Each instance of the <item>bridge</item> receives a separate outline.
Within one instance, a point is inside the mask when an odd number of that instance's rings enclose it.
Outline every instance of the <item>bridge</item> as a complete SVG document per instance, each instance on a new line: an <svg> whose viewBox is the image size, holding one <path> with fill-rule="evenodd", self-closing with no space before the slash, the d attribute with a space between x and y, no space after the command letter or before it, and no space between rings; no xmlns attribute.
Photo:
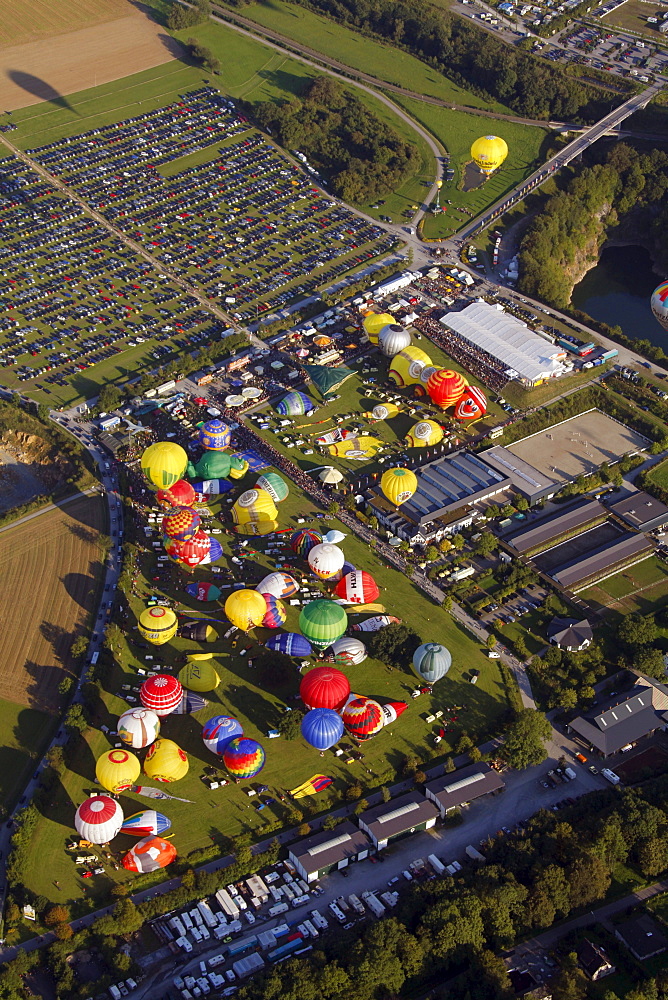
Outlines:
<svg viewBox="0 0 668 1000"><path fill-rule="evenodd" d="M465 226L454 238L462 241L470 238L483 230L512 207L522 201L528 194L539 186L554 171L566 165L581 154L602 136L617 128L625 119L648 104L653 97L663 89L663 81L653 84L641 93L633 96L584 131L527 178L512 191L492 205L484 214Z"/></svg>

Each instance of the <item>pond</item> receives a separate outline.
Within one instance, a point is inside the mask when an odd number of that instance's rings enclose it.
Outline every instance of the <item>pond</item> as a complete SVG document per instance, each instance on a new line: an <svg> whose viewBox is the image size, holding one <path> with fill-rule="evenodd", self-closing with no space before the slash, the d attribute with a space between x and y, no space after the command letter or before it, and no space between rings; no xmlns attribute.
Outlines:
<svg viewBox="0 0 668 1000"><path fill-rule="evenodd" d="M657 346L668 349L668 337L653 316L650 307L650 296L660 279L652 269L652 262L648 250L638 246L613 246L603 249L597 266L590 270L573 290L572 305L590 316L611 326L619 325L626 336L636 339L646 339Z"/></svg>

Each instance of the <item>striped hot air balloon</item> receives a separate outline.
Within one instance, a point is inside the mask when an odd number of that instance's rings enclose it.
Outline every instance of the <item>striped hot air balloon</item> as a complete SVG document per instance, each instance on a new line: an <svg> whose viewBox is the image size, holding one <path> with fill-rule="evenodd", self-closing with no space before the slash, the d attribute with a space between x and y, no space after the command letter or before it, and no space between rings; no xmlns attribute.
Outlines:
<svg viewBox="0 0 668 1000"><path fill-rule="evenodd" d="M458 402L455 409L454 414L457 419L464 420L470 420L477 419L485 415L487 408L487 401L484 392L479 387L469 386Z"/></svg>
<svg viewBox="0 0 668 1000"><path fill-rule="evenodd" d="M383 727L385 723L382 707L372 699L360 696L355 696L345 705L341 713L344 726L351 736L360 741L366 740L377 734Z"/></svg>
<svg viewBox="0 0 668 1000"><path fill-rule="evenodd" d="M146 809L131 815L125 818L121 827L120 832L128 835L142 837L154 836L162 834L171 828L171 820L167 817L153 809Z"/></svg>
<svg viewBox="0 0 668 1000"><path fill-rule="evenodd" d="M310 529L300 529L292 534L290 540L290 545L294 552L304 558L306 558L313 547L322 543L322 536L320 532Z"/></svg>
<svg viewBox="0 0 668 1000"><path fill-rule="evenodd" d="M202 738L205 745L210 751L220 756L232 740L243 736L243 729L240 722L236 718L223 715L217 715L208 720L202 728Z"/></svg>
<svg viewBox="0 0 668 1000"><path fill-rule="evenodd" d="M256 741L246 737L240 737L232 740L226 747L223 753L223 763L231 775L236 778L246 780L254 777L262 770L266 758L264 748Z"/></svg>
<svg viewBox="0 0 668 1000"><path fill-rule="evenodd" d="M336 664L347 665L358 665L366 659L367 655L366 649L364 645L360 640L353 637L343 636L334 642L330 648L326 659Z"/></svg>
<svg viewBox="0 0 668 1000"><path fill-rule="evenodd" d="M299 586L297 582L290 574L282 572L275 572L268 575L259 583L255 589L262 594L270 594L279 599L286 599L295 595L299 590Z"/></svg>
<svg viewBox="0 0 668 1000"><path fill-rule="evenodd" d="M278 628L286 622L287 614L286 609L282 602L270 594L262 594L266 604L266 612L261 624L267 628Z"/></svg>
<svg viewBox="0 0 668 1000"><path fill-rule="evenodd" d="M456 404L468 385L466 378L460 373L446 369L438 369L430 378L427 384L427 392L434 403L444 409L452 405Z"/></svg>
<svg viewBox="0 0 668 1000"><path fill-rule="evenodd" d="M74 825L77 831L82 838L96 845L105 844L111 840L121 831L124 820L123 811L118 801L106 795L97 795L86 799L78 808L75 815Z"/></svg>
<svg viewBox="0 0 668 1000"><path fill-rule="evenodd" d="M380 591L373 577L366 571L354 570L347 574L339 581L334 589L334 593L341 599L353 604L363 604L375 602L379 596Z"/></svg>
<svg viewBox="0 0 668 1000"><path fill-rule="evenodd" d="M181 700L183 692L182 684L173 676L158 674L145 680L140 689L140 699L145 708L151 709L160 717L170 714Z"/></svg>

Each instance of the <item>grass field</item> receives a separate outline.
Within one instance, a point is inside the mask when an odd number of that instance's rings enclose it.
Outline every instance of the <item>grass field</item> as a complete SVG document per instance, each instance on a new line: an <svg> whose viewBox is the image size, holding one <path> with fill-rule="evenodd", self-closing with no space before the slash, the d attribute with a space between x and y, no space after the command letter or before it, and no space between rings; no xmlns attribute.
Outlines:
<svg viewBox="0 0 668 1000"><path fill-rule="evenodd" d="M617 620L630 613L646 614L657 611L668 604L668 565L657 557L651 557L581 592L579 597L595 606L601 608L608 617Z"/></svg>
<svg viewBox="0 0 668 1000"><path fill-rule="evenodd" d="M384 81L407 88L414 92L482 109L511 113L501 102L488 102L452 82L436 70L400 49L366 37L362 34L297 5L275 0L264 0L243 8L243 15L261 25L272 29L327 56Z"/></svg>
<svg viewBox="0 0 668 1000"><path fill-rule="evenodd" d="M653 25L647 23L647 18L652 16L661 19L662 14L665 13L665 7L658 3L654 6L644 0L626 0L628 1L604 16L599 24L609 31L609 26L616 25L647 36L658 45L665 47L666 39L658 30L658 24Z"/></svg>
<svg viewBox="0 0 668 1000"><path fill-rule="evenodd" d="M474 140L490 131L491 124L478 116L431 105L410 99L401 98L398 102L442 143L450 155L450 166L456 171L453 182L445 182L441 194L441 205L447 207L447 212L426 217L423 234L429 238L446 237L456 232L460 227L518 184L544 160L543 146L549 141L549 132L540 128L501 121L493 121L493 131L508 143L509 153L503 167L480 187L467 192L461 189L464 166L470 161L470 147ZM467 209L470 215L457 211L458 207Z"/></svg>
<svg viewBox="0 0 668 1000"><path fill-rule="evenodd" d="M23 43L46 37L50 37L126 16L133 10L127 0L39 0L24 0L18 3L14 0L0 0L0 23L2 24L1 47Z"/></svg>
<svg viewBox="0 0 668 1000"><path fill-rule="evenodd" d="M26 707L55 712L60 708L59 684L70 671L69 647L80 626L89 623L91 613L97 602L102 572L102 555L99 540L105 525L105 509L103 500L96 496L80 498L0 533L0 559L4 568L0 579L0 606L6 610L3 619L3 669L0 678L0 698Z"/></svg>
<svg viewBox="0 0 668 1000"><path fill-rule="evenodd" d="M12 701L0 700L0 814L5 815L4 811L13 803L25 785L36 758L51 736L58 723L57 718L43 712L27 708Z"/></svg>
<svg viewBox="0 0 668 1000"><path fill-rule="evenodd" d="M649 473L649 477L653 483L662 488L668 490L668 459L667 459L652 468Z"/></svg>
<svg viewBox="0 0 668 1000"><path fill-rule="evenodd" d="M366 790L376 787L399 767L405 754L416 754L422 761L448 754L463 728L473 734L492 732L507 703L499 668L470 637L398 572L387 567L376 554L349 533L342 545L348 559L371 572L381 588L381 600L389 610L413 626L422 638L446 643L454 658L449 676L435 687L433 696L408 697L416 682L409 668L394 671L369 658L360 666L345 669L354 691L386 700L408 701L408 708L397 722L363 746L364 761L349 764L329 751L322 757L302 741L266 740L266 732L275 726L284 704L294 705L300 678L298 670L258 675L247 663L270 632L259 628L253 637L239 639L236 647L221 637L228 625L219 605L198 604L183 593L183 585L193 578L170 566L160 581L153 582L157 566L153 553L145 554L127 619L128 639L135 639L134 623L147 593L163 593L182 604L181 610L211 617L218 625L219 639L204 648L213 653L222 684L208 696L211 704L195 716L170 717L163 722L163 735L176 741L190 756L190 774L165 790L195 803L165 802L160 807L173 821L174 842L181 856L210 843L210 837L247 831L258 838L274 824L286 822L286 807L279 802L258 813L243 792L243 785L210 791L200 782L204 766L217 762L200 740L202 722L221 711L238 717L248 735L263 740L268 760L260 778L274 793L291 789L318 772L336 779L327 793L298 801L307 814L323 811L340 801L343 790L352 780L359 779ZM31 888L54 899L53 879L61 881L63 900L72 899L79 911L110 885L106 877L87 885L78 877L71 856L64 851L64 842L71 833L73 812L93 782L95 760L110 744L99 730L90 733L76 766L65 775L46 809L48 815L38 827L32 849L45 861L30 873ZM145 655L154 655L152 666L179 671L185 651L203 648L179 638L165 646L143 650L125 640L114 664L107 660L103 667L103 700L96 710L94 724L114 727L116 717L128 706L118 695L122 683L137 683L136 667L146 668ZM294 486L288 499L280 506L281 527L295 527L297 515L308 517L311 524L346 529L333 519L321 523L312 503ZM265 539L252 539L243 568L234 571L236 578L254 586L277 559L264 554ZM424 721L426 716L441 708L447 736L437 748L431 738L435 728ZM146 800L124 795L121 800L127 814L146 806ZM290 606L285 629L295 629L299 609ZM480 670L479 682L474 688L467 682L468 672L474 667ZM120 837L112 846L121 853L128 849L132 841ZM195 571L194 579L211 579L207 568ZM229 538L220 534L226 553L231 552ZM111 872L108 878L125 879L127 874ZM242 481L234 495L251 484ZM311 584L310 589L325 590L324 585Z"/></svg>

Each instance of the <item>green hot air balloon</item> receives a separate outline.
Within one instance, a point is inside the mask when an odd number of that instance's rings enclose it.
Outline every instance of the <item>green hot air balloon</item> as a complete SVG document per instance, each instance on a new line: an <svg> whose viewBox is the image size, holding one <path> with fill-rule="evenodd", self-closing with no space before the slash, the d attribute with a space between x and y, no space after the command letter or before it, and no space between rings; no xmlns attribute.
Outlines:
<svg viewBox="0 0 668 1000"><path fill-rule="evenodd" d="M451 654L447 648L437 643L425 643L416 649L412 661L413 669L419 678L429 684L434 684L448 673L452 660Z"/></svg>
<svg viewBox="0 0 668 1000"><path fill-rule="evenodd" d="M347 614L341 605L326 599L317 599L306 605L300 613L299 626L302 633L313 645L319 648L325 648L341 637L346 630L348 623Z"/></svg>

